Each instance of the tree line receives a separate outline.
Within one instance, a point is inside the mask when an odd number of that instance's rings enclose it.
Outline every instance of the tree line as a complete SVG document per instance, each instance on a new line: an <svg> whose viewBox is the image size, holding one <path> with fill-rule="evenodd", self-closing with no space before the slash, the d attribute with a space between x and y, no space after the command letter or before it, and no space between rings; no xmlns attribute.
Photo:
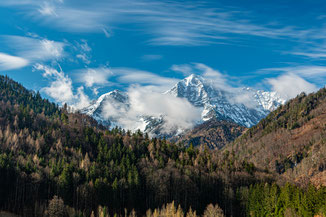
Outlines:
<svg viewBox="0 0 326 217"><path fill-rule="evenodd" d="M172 143L164 139L152 138L140 131L132 132L117 128L109 130L97 124L96 121L84 114L68 112L66 107L60 108L56 105L27 90L9 78L0 76L0 210L5 210L24 216L117 216L121 215L146 216L164 216L169 213L173 216L247 216L259 216L261 208L257 208L260 202L255 196L255 192L262 190L259 186L272 185L276 180L275 174L256 168L254 164L238 159L235 152L223 152L211 150L204 145L196 147ZM319 197L326 199L324 193ZM264 197L264 193L256 195Z"/></svg>

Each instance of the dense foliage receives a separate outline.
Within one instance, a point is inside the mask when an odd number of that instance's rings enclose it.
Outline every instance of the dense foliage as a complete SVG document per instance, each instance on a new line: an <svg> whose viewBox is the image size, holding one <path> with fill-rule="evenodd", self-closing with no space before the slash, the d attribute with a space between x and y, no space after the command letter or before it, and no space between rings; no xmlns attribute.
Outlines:
<svg viewBox="0 0 326 217"><path fill-rule="evenodd" d="M177 142L189 145L192 144L195 146L205 145L212 149L222 149L224 146L233 141L243 133L246 129L246 128L237 124L236 123L224 120L220 120L213 118L200 124L190 131L180 137Z"/></svg>
<svg viewBox="0 0 326 217"><path fill-rule="evenodd" d="M325 183L326 173L326 88L323 88L317 92L307 95L301 94L288 102L274 111L255 126L251 128L242 136L237 139L233 144L228 146L226 150L236 152L238 160L245 159L249 159L249 161L258 167L279 174L289 182L305 186L311 182L317 186Z"/></svg>
<svg viewBox="0 0 326 217"><path fill-rule="evenodd" d="M49 200L55 195L63 199L64 203L76 211L80 211L88 216L101 205L109 207L110 213L124 213L124 208L144 214L149 208L153 209L173 201L187 210L191 207L201 214L209 203L221 205L226 213L230 214L236 209L245 212L235 196L235 186L246 186L269 178L265 173L254 170L253 166L245 162L237 162L234 158L234 153L228 153L221 156L205 147L196 149L192 146L186 147L179 145L172 144L166 140L152 139L140 132L133 133L118 129L106 130L89 117L78 113L69 113L66 107L61 109L36 94L28 91L21 86L6 77L2 77L0 81L2 97L0 103L0 196L0 209L13 211L25 216L43 215L47 209ZM260 178L253 177L255 173L260 174Z"/></svg>
<svg viewBox="0 0 326 217"><path fill-rule="evenodd" d="M326 188L324 187L317 189L314 186L310 185L305 189L300 188L290 184L280 187L275 184L271 185L267 184L256 184L258 185L251 186L249 190L249 194L247 206L247 212L248 216L286 216L291 217L302 216L306 217L313 216L326 216L326 205L325 201L326 197Z"/></svg>
<svg viewBox="0 0 326 217"><path fill-rule="evenodd" d="M279 201L278 209L291 207L296 212L302 212L296 206L284 205L289 203L281 201L283 188L272 185L279 176L260 169L245 159L239 160L238 154L233 151L214 151L203 145L199 147L177 145L163 139L151 138L139 131L134 133L116 128L109 131L98 124L91 118L83 114L68 112L66 106L60 108L6 77L0 77L0 210L5 210L24 216L104 216L126 213L130 216L170 216L243 216L247 215L258 216L270 205L260 204L262 199L269 197L267 193L277 188L275 200ZM318 193L318 199L310 201L316 209L306 211L315 214L323 208L319 201L326 198L324 190L313 190ZM305 191L290 185L301 194L300 198L311 196ZM277 216L281 216L282 212L278 212Z"/></svg>

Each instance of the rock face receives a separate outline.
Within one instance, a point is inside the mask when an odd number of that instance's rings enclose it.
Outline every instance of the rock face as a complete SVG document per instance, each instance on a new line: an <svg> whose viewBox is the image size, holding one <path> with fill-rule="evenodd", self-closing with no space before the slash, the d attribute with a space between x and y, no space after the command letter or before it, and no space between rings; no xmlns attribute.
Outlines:
<svg viewBox="0 0 326 217"><path fill-rule="evenodd" d="M229 89L222 89L216 88L212 82L206 80L199 76L191 75L190 76L179 82L170 90L166 94L171 94L177 97L185 98L194 106L203 108L202 115L202 120L206 121L214 117L221 120L231 120L243 126L250 127L258 123L263 118L280 105L285 103L285 100L281 99L275 92L265 92L248 88L243 88L239 89L235 88Z"/></svg>
<svg viewBox="0 0 326 217"><path fill-rule="evenodd" d="M127 112L129 108L129 99L126 93L123 92L118 90L115 90L108 93L101 95L98 99L93 101L90 106L87 107L82 109L81 112L93 117L96 120L100 123L111 127L119 126L116 119L116 115L118 115L119 114L114 114L110 115L108 110L123 111ZM108 105L112 105L111 109ZM104 118L107 117L109 118Z"/></svg>
<svg viewBox="0 0 326 217"><path fill-rule="evenodd" d="M263 118L280 105L286 102L282 99L274 92L266 92L249 88L245 88L217 87L212 80L207 80L200 76L193 74L178 82L174 87L162 94L169 94L173 96L185 99L195 107L201 110L201 122L194 124L196 125L200 124L213 118L219 120L224 120L233 122L246 127L250 127L256 124ZM127 93L116 90L102 95L88 107L80 111L91 116L101 123L112 127L119 126L124 127L120 121L119 117L124 116L130 109L130 100ZM136 118L135 125L131 130L135 130L139 129L157 137L171 137L185 133L185 129L171 128L170 132L162 132L165 122L165 113L155 117L147 114L143 114L133 118Z"/></svg>

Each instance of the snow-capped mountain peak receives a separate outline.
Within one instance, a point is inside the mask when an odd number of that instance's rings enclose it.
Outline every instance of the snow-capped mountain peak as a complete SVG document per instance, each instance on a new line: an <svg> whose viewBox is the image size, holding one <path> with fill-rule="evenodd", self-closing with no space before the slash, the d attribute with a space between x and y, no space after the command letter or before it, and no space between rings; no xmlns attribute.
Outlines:
<svg viewBox="0 0 326 217"><path fill-rule="evenodd" d="M110 118L105 118L105 108L109 102L112 106L113 104L115 108L118 108L125 107L129 105L129 99L127 94L119 90L113 90L113 91L103 94L96 100L93 101L90 106L87 107L82 109L81 112L91 116L96 120L101 123L105 125L112 125Z"/></svg>
<svg viewBox="0 0 326 217"><path fill-rule="evenodd" d="M281 104L285 103L285 100L281 99L275 92L270 92L255 90L251 88L240 88L224 87L218 88L212 80L208 80L200 76L193 74L180 81L172 88L165 93L178 97L187 99L191 104L202 109L202 120L205 121L215 117L222 119L231 120L239 124L249 127L254 125L271 111Z"/></svg>
<svg viewBox="0 0 326 217"><path fill-rule="evenodd" d="M285 100L280 97L276 92L270 92L252 89L248 87L242 88L234 88L227 86L221 87L215 86L213 81L194 74L192 74L177 83L169 90L163 94L184 99L193 106L201 111L201 118L202 122L214 118L225 120L229 120L244 126L250 127L256 124L270 112L280 105L285 103ZM88 107L80 111L92 116L100 122L112 126L122 126L117 117L128 113L130 109L130 100L128 94L117 90L115 90L102 95ZM156 117L146 114L142 114L133 119L137 126L130 130L141 129L160 137L159 129L164 128L165 120L165 114ZM180 133L180 129L174 129L174 132ZM119 113L119 114L112 113L112 111ZM111 111L105 111L109 109Z"/></svg>

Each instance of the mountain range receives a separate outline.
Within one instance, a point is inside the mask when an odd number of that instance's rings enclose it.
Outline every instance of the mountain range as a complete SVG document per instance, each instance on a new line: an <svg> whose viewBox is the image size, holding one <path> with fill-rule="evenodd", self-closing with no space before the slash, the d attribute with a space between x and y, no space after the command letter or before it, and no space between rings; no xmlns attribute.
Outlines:
<svg viewBox="0 0 326 217"><path fill-rule="evenodd" d="M191 145L186 147L165 139L150 138L141 131L131 132L116 128L110 130L101 126L90 116L77 112L69 112L66 106L61 107L41 97L39 93L30 91L7 77L0 76L0 187L0 213L4 210L23 216L49 216L49 212L60 207L62 213L69 212L69 216L89 216L93 213L102 213L95 216L108 216L108 209L111 216L134 209L140 217L159 207L163 207L172 200L188 211L191 207L203 213L208 203L217 204L223 208L222 212L227 216L265 216L268 212L275 216L326 216L325 200L326 196L326 88L308 95L302 94L275 109L257 124L247 129L229 121L211 118L188 132L181 143L198 143L198 148ZM111 92L107 97L120 100L126 95L116 90L114 96ZM131 108L132 102L128 96L125 103L121 103L121 110ZM201 144L215 147L220 150L211 150ZM231 144L228 140L235 140Z"/></svg>
<svg viewBox="0 0 326 217"><path fill-rule="evenodd" d="M176 83L171 89L161 94L168 95L186 100L194 107L199 110L199 117L192 127L184 128L176 126L169 127L169 131L166 131L166 122L167 114L161 113L154 116L144 113L137 115L137 119L131 130L140 130L146 132L155 137L171 137L182 134L196 126L213 118L220 120L225 120L236 123L245 127L250 127L256 124L263 118L280 105L285 104L285 99L283 99L275 92L270 92L252 89L247 87L241 88L236 88L219 86L212 80L193 74ZM130 96L127 92L115 90L108 93L101 95L98 99L93 101L90 106L82 109L81 112L91 116L104 125L112 127L116 126L126 128L121 120L121 116L125 118L132 108Z"/></svg>

